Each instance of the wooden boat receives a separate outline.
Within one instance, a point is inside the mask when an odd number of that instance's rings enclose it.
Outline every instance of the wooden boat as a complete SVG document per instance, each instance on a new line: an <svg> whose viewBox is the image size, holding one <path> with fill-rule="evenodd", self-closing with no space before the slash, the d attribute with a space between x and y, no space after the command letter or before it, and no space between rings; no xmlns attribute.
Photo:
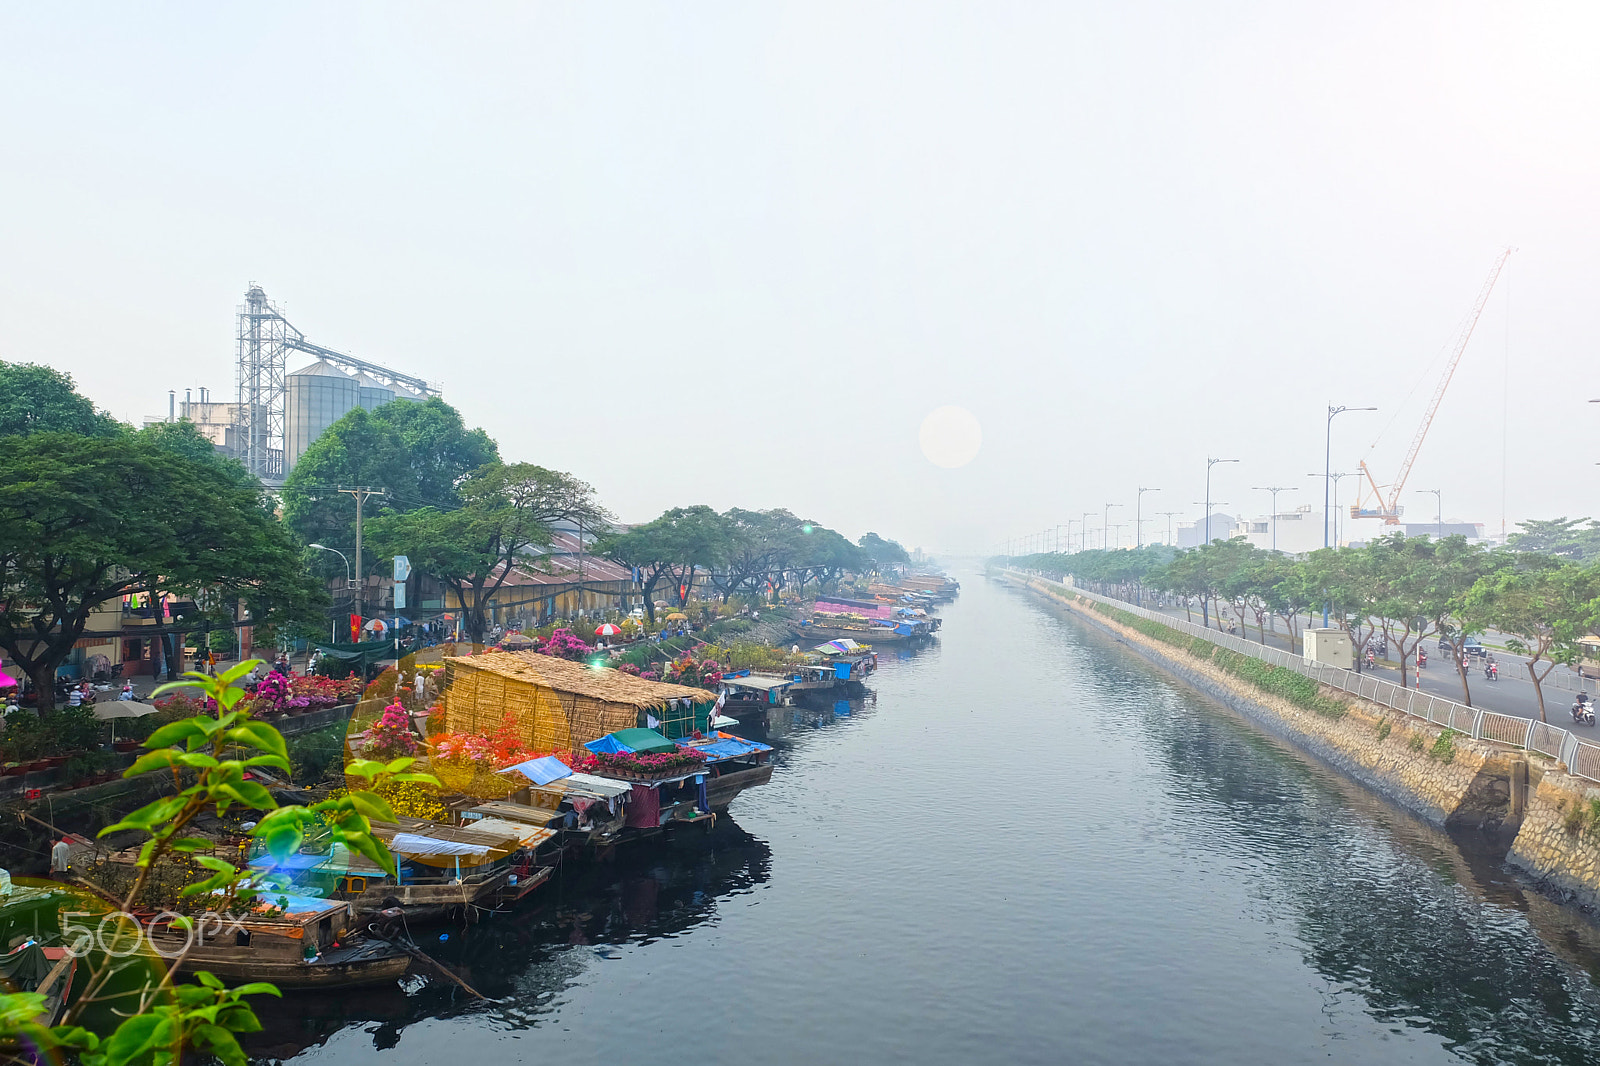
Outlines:
<svg viewBox="0 0 1600 1066"><path fill-rule="evenodd" d="M76 958L62 946L46 947L30 939L0 957L0 980L7 991L36 993L45 997L45 1009L32 1020L45 1028L56 1024L67 1002L76 968ZM0 1037L0 1050L6 1047Z"/></svg>
<svg viewBox="0 0 1600 1066"><path fill-rule="evenodd" d="M719 814L725 814L733 800L744 790L768 783L772 777L773 767L771 763L734 769L707 778L707 802L712 811Z"/></svg>
<svg viewBox="0 0 1600 1066"><path fill-rule="evenodd" d="M192 932L156 921L154 916L140 916L150 945L183 972L209 971L228 983L268 981L283 989L332 988L386 983L399 979L410 967L411 957L404 949L379 939L366 937L353 930L354 908L349 902L287 896L288 908L278 915L259 914L209 923L196 922Z"/></svg>
<svg viewBox="0 0 1600 1066"><path fill-rule="evenodd" d="M846 626L834 624L813 623L806 625L789 625L789 631L796 640L814 644L836 639L851 639L864 644L907 644L927 638L927 633L902 634L886 626Z"/></svg>

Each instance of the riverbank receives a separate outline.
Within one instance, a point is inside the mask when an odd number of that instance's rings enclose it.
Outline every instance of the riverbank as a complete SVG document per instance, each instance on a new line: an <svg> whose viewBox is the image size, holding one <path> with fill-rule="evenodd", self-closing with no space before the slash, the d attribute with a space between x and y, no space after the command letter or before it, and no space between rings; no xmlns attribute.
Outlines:
<svg viewBox="0 0 1600 1066"><path fill-rule="evenodd" d="M1004 574L1003 580L1041 597L1114 636L1141 657L1323 761L1350 778L1438 827L1479 834L1511 864L1533 878L1542 891L1592 912L1600 911L1600 788L1569 774L1559 761L1514 746L1473 739L1314 682L1079 595L1057 582Z"/></svg>

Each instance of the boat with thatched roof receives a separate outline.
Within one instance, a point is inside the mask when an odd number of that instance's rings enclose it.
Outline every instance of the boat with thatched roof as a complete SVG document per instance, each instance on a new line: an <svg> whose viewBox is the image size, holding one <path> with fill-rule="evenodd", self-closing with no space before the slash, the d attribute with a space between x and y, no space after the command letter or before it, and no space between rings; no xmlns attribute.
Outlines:
<svg viewBox="0 0 1600 1066"><path fill-rule="evenodd" d="M446 657L441 699L446 730L455 733L487 733L498 728L509 713L530 750L577 752L587 742L622 729L646 726L655 717L658 729L671 740L707 731L716 694L704 689L647 680L618 671L531 652L492 652L481 655Z"/></svg>

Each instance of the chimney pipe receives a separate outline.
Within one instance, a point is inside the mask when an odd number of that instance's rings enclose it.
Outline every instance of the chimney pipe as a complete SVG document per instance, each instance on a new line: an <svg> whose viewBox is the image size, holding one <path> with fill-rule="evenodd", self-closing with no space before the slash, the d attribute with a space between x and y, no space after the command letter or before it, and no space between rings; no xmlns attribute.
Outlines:
<svg viewBox="0 0 1600 1066"><path fill-rule="evenodd" d="M176 421L176 409L175 390L169 390L169 423Z"/></svg>
<svg viewBox="0 0 1600 1066"><path fill-rule="evenodd" d="M208 395L207 397L208 390L204 387L200 387L200 403L203 405L207 404L208 400Z"/></svg>
<svg viewBox="0 0 1600 1066"><path fill-rule="evenodd" d="M189 418L190 414L191 398L192 390L186 387L185 392L185 400L183 406L182 413L184 418Z"/></svg>

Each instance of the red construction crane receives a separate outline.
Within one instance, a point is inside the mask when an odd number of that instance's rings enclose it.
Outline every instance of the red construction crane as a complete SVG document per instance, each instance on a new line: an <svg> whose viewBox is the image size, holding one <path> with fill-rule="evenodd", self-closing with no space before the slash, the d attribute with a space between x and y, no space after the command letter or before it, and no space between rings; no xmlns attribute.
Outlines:
<svg viewBox="0 0 1600 1066"><path fill-rule="evenodd" d="M1399 503L1401 494L1445 393L1490 295L1508 257L1515 249L1507 246L1498 256L1461 327L1445 369L1400 468L1398 475L1392 483L1386 501L1384 488L1379 486L1366 462L1361 460L1360 469L1367 483L1357 503L1351 505L1351 518L1382 518L1387 525L1399 525L1401 511Z"/></svg>

